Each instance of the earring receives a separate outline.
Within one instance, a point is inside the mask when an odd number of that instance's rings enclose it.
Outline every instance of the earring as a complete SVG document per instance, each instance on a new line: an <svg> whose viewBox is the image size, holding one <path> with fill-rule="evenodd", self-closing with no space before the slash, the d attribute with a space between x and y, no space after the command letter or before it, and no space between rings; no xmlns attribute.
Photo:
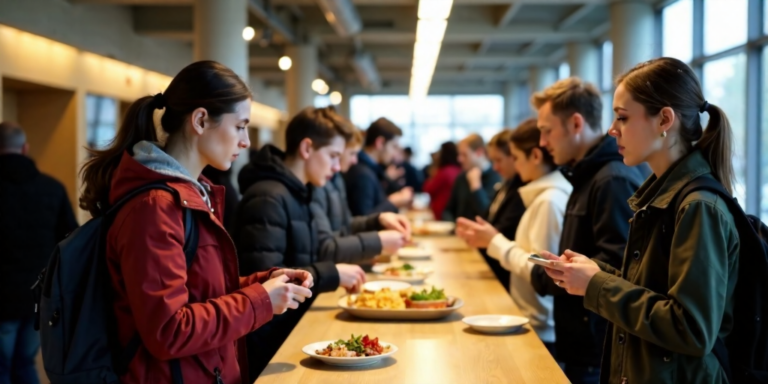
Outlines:
<svg viewBox="0 0 768 384"><path fill-rule="evenodd" d="M667 134L666 131L663 131L660 136L663 138L666 138Z"/></svg>

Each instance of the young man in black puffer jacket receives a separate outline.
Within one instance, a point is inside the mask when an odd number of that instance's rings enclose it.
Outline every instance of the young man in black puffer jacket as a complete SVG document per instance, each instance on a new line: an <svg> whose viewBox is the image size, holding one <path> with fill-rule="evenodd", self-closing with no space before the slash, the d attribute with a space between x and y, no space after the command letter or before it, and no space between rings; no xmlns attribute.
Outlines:
<svg viewBox="0 0 768 384"><path fill-rule="evenodd" d="M54 179L40 172L31 158L27 157L29 149L23 129L16 124L5 122L0 124L0 242L3 248L0 254L0 382L38 382L35 360L40 343L38 332L33 329L34 303L30 289L47 263L57 243L78 226L64 186Z"/></svg>
<svg viewBox="0 0 768 384"><path fill-rule="evenodd" d="M544 91L534 94L532 104L538 111L538 126L541 131L540 145L549 151L557 165L565 166L564 174L574 187L567 204L560 244L559 255L568 249L602 261L618 269L622 265L632 214L627 201L651 173L647 165L629 167L624 164L615 139L604 134L601 129L602 103L600 94L594 86L574 77L559 81ZM531 281L538 295L554 295L555 343L555 354L558 361L563 364L566 375L573 384L598 383L601 357L607 321L584 307L582 298L569 295L550 278L541 266L535 266L532 271Z"/></svg>
<svg viewBox="0 0 768 384"><path fill-rule="evenodd" d="M243 197L238 206L232 233L238 252L241 276L275 267L290 267L308 270L314 277L313 297L320 293L334 291L340 286L352 291L357 290L366 278L360 266L347 264L336 264L332 261L321 261L319 255L319 232L310 207L313 189L324 185L339 169L339 157L351 132L332 122L329 109L307 108L292 119L286 130L286 152L271 145L264 146L239 173L238 180ZM277 316L270 322L247 337L249 353L249 371L253 380L260 374L311 304L312 300L307 300L296 310Z"/></svg>

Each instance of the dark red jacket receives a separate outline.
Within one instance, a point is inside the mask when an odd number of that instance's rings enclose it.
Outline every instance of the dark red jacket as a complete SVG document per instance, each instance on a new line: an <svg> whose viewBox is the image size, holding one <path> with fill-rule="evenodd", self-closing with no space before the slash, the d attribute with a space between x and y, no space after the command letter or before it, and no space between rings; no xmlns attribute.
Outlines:
<svg viewBox="0 0 768 384"><path fill-rule="evenodd" d="M461 174L462 170L459 166L453 165L450 165L439 168L435 175L424 183L423 187L423 191L428 193L430 197L430 206L434 214L435 220L440 220L442 213L446 206L450 198L455 180Z"/></svg>
<svg viewBox="0 0 768 384"><path fill-rule="evenodd" d="M260 284L266 280L270 271L256 273L247 277L238 278L238 262L234 245L222 225L224 187L211 186L211 210L191 182L154 172L139 163L126 153L114 175L111 186L110 204L136 188L154 182L164 182L177 191L178 197L164 190L152 190L129 201L116 216L107 236L107 251L108 265L116 295L114 306L121 344L126 345L137 331L142 338L142 346L130 364L128 373L121 378L121 383L172 383L168 360L179 358L185 384L213 383L215 379L214 369L218 368L225 383L242 383L247 376L247 359L241 338L272 319L272 306L268 294ZM199 233L199 244L195 258L188 271L183 251L184 235L182 206L195 210Z"/></svg>

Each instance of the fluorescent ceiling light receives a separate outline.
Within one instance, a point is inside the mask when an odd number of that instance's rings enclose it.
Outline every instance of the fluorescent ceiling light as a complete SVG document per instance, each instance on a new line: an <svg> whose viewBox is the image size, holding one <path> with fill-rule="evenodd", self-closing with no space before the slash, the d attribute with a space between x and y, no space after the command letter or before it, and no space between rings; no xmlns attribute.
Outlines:
<svg viewBox="0 0 768 384"><path fill-rule="evenodd" d="M416 42L414 46L414 59L425 58L438 58L441 47L441 44L437 43L429 42Z"/></svg>
<svg viewBox="0 0 768 384"><path fill-rule="evenodd" d="M420 20L417 22L416 41L419 42L427 42L438 43L442 42L445 32L447 24L447 20Z"/></svg>
<svg viewBox="0 0 768 384"><path fill-rule="evenodd" d="M418 8L418 19L448 19L452 8L453 0L420 0Z"/></svg>

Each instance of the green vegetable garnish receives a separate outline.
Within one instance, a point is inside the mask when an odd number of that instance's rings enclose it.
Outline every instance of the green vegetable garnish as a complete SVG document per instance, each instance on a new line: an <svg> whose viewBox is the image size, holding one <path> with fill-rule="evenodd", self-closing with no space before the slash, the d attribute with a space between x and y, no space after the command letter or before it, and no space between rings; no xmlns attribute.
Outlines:
<svg viewBox="0 0 768 384"><path fill-rule="evenodd" d="M405 272L406 271L414 270L415 268L411 265L407 263L402 266L402 268Z"/></svg>
<svg viewBox="0 0 768 384"><path fill-rule="evenodd" d="M415 292L410 295L410 300L415 301L430 301L443 300L447 299L443 289L437 289L433 286L429 293L425 288L420 292Z"/></svg>
<svg viewBox="0 0 768 384"><path fill-rule="evenodd" d="M348 351L353 351L359 354L363 354L365 349L363 345L362 339L363 335L356 337L352 333L351 339L346 341L341 339L334 343L332 343L336 346L345 346Z"/></svg>

